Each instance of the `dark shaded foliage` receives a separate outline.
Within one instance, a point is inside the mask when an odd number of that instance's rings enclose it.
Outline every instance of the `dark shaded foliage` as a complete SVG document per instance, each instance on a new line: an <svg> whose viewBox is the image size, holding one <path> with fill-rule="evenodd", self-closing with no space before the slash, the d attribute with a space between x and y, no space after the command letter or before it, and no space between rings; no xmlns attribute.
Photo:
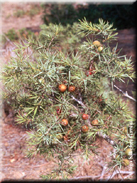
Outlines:
<svg viewBox="0 0 137 183"><path fill-rule="evenodd" d="M46 12L47 4L43 5L44 10L45 14L44 13L43 19L46 24L49 24L50 22L58 24L61 23L62 25L73 24L74 22L78 22L79 19L84 19L82 18L86 17L87 21L90 21L94 23L97 23L99 18L101 18L104 20L110 22L108 23L113 23L115 28L120 29L135 27L135 7L136 3L130 4L89 4L85 6L83 5L78 5L76 10L73 5L74 4L59 4L55 3L49 5L51 9L51 12L49 13Z"/></svg>

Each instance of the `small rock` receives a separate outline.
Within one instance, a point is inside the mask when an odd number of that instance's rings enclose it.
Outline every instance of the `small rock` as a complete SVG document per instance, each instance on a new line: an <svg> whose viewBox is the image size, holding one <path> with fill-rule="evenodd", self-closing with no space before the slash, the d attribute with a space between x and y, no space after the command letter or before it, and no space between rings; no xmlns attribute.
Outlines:
<svg viewBox="0 0 137 183"><path fill-rule="evenodd" d="M11 161L10 162L12 163L16 160L14 158L9 160Z"/></svg>
<svg viewBox="0 0 137 183"><path fill-rule="evenodd" d="M21 179L25 177L27 175L23 172L17 171L19 172L14 172L13 175L13 177L11 178L16 179Z"/></svg>

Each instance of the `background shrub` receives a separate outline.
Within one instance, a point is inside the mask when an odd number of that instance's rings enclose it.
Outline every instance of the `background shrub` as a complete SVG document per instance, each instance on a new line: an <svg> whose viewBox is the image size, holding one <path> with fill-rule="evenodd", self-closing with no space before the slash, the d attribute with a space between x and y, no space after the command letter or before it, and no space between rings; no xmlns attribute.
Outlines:
<svg viewBox="0 0 137 183"><path fill-rule="evenodd" d="M128 28L135 27L135 3L131 4L105 4L98 4L100 3L92 4L87 4L86 6L82 5L78 5L76 9L74 8L73 4L61 4L55 3L49 5L50 10L47 14L47 9L48 5L46 4L42 6L44 10L44 14L43 19L45 23L45 24L54 23L58 24L61 23L62 25L73 24L74 22L78 22L78 19L84 19L82 18L86 17L87 21L91 21L93 23L97 23L99 18L101 18L106 21L109 21L109 23L113 23L114 27L118 29L123 29Z"/></svg>

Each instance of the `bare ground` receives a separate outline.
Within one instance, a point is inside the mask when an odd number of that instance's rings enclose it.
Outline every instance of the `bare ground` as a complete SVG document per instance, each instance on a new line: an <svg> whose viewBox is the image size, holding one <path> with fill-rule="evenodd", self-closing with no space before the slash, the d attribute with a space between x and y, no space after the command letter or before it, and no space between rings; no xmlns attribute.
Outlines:
<svg viewBox="0 0 137 183"><path fill-rule="evenodd" d="M14 118L7 116L5 112L3 112L3 116L1 120L2 132L2 172L0 180L14 179L19 180L40 180L42 175L46 175L50 173L54 169L58 167L56 158L49 159L47 156L41 155L35 155L31 158L27 157L27 152L28 148L26 143L28 139L28 135L27 133L29 130L24 129L14 124ZM92 152L91 153L88 161L85 159L80 150L78 150L73 154L74 160L73 165L78 165L73 175L68 177L71 179L78 177L81 180L86 178L91 179L95 177L93 176L99 175L99 177L96 177L95 180L103 179L105 180L112 174L114 170L110 170L106 172L102 173L103 167L105 167L106 163L111 161L110 155L113 149L113 148L108 142L101 138L97 138L95 144L99 146L97 150L99 154L97 155ZM13 28L16 30L26 27L37 27L43 23L41 19L42 14L42 10L40 10L40 13L36 15L32 18L26 15L18 18L14 16L14 12L21 9L29 10L33 4L27 3L24 7L24 3L2 3L2 32L4 33ZM118 39L119 47L123 48L122 54L126 54L128 56L132 56L133 61L135 61L135 29L125 29L118 31ZM7 62L12 54L13 45L8 44L4 49L5 51L2 56L3 62ZM135 90L134 84L131 82L128 86L122 85L117 83L122 90L130 92L131 90ZM134 167L134 162L130 161L130 166L126 167L122 167L122 171L133 171ZM114 180L120 180L122 175L124 179L128 174L118 174L113 177ZM135 114L135 103L127 100L131 109ZM131 180L135 179L135 174L128 176ZM39 2L37 3L39 7L40 8Z"/></svg>

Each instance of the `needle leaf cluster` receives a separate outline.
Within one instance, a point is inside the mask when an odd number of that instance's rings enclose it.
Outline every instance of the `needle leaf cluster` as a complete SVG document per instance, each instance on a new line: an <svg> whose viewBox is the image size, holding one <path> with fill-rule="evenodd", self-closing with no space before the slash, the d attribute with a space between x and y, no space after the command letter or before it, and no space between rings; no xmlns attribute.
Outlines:
<svg viewBox="0 0 137 183"><path fill-rule="evenodd" d="M123 81L126 77L133 80L134 76L133 67L131 58L125 56L121 56L117 51L117 45L112 49L109 43L116 39L116 30L109 23L99 19L99 24L91 24L84 19L76 23L72 26L68 25L66 26L50 24L41 26L41 31L38 37L31 36L25 41L20 41L15 50L16 56L11 58L10 63L4 67L3 72L4 88L3 99L12 106L15 116L15 122L23 125L32 129L33 133L30 133L30 139L29 144L35 146L35 151L48 153L54 151L61 153L70 153L79 147L83 149L92 149L94 152L94 148L93 144L99 131L113 138L117 144L117 148L119 152L130 146L130 139L127 133L124 132L124 128L128 129L135 120L127 104L121 99L121 95L115 93L113 85L116 80ZM59 91L58 85L67 85L67 90L63 92ZM68 125L64 126L61 123L62 119L68 119ZM81 119L83 113L88 114L89 118L86 120ZM89 130L86 133L81 130L85 124ZM75 86L75 91L69 92L69 86ZM92 125L92 120L98 120L98 125ZM101 46L96 46L93 42L98 40ZM121 141L121 136L125 137Z"/></svg>

